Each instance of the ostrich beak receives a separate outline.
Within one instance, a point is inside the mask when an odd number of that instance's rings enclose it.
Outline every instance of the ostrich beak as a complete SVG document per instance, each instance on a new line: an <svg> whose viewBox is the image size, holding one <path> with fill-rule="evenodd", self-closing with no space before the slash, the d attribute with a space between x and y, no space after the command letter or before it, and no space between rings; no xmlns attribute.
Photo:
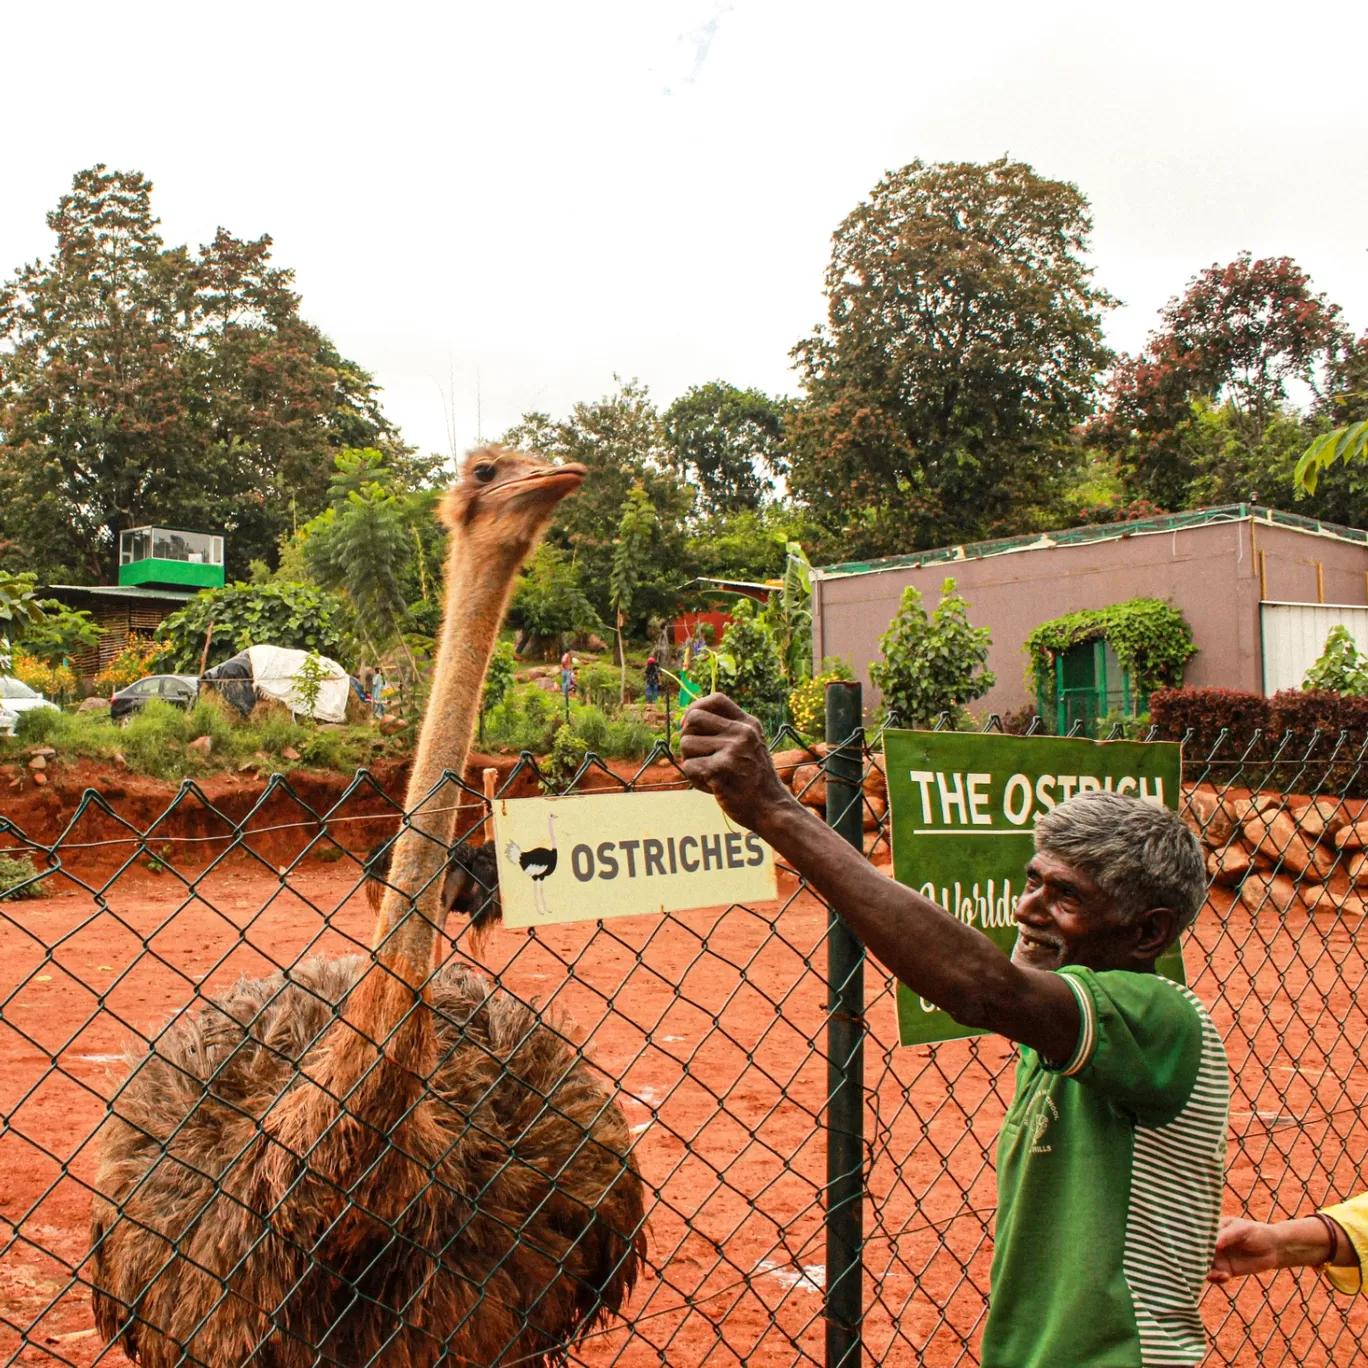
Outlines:
<svg viewBox="0 0 1368 1368"><path fill-rule="evenodd" d="M578 463L567 463L562 465L546 465L538 466L490 491L501 498L540 503L557 503L578 490L588 473L587 467Z"/></svg>

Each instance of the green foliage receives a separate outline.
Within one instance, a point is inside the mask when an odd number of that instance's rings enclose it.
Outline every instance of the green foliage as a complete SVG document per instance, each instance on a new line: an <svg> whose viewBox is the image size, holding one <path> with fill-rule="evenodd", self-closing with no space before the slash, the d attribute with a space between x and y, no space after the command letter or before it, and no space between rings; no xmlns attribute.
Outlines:
<svg viewBox="0 0 1368 1368"><path fill-rule="evenodd" d="M18 856L0 856L0 900L17 900L36 899L46 896L46 891L42 883L38 881L39 872L30 856L23 854Z"/></svg>
<svg viewBox="0 0 1368 1368"><path fill-rule="evenodd" d="M1110 643L1121 666L1130 673L1139 696L1180 683L1187 662L1196 651L1190 626L1179 610L1159 599L1140 597L1098 610L1083 610L1042 623L1028 635L1024 647L1029 657L1028 676L1035 688L1053 694L1055 656L1082 642L1104 639Z"/></svg>
<svg viewBox="0 0 1368 1368"><path fill-rule="evenodd" d="M791 405L752 388L745 390L719 381L692 387L672 404L663 415L665 439L677 468L699 489L704 509L713 514L759 509L773 490L775 478L785 476L788 464L784 441L784 422Z"/></svg>
<svg viewBox="0 0 1368 1368"><path fill-rule="evenodd" d="M569 784L583 764L588 747L582 739L576 735L569 724L562 723L556 730L552 747L542 767L547 792L558 792Z"/></svg>
<svg viewBox="0 0 1368 1368"><path fill-rule="evenodd" d="M1303 690L1334 692L1345 696L1368 697L1368 657L1360 654L1350 633L1344 626L1336 626L1328 633L1323 653L1307 673L1302 686Z"/></svg>
<svg viewBox="0 0 1368 1368"><path fill-rule="evenodd" d="M62 713L48 708L21 713L15 740L0 740L0 757L34 744L54 745L64 757L93 759L109 767L125 764L130 772L172 781L256 762L266 768L288 769L299 763L347 772L372 762L390 745L368 726L313 730L276 714L257 724L240 723L212 698L203 697L187 712L154 698L119 728L112 724L107 715ZM208 757L188 749L188 743L202 736L210 736L213 746ZM303 757L297 762L283 758L286 748Z"/></svg>
<svg viewBox="0 0 1368 1368"><path fill-rule="evenodd" d="M792 469L789 485L834 534L843 558L903 551L1035 528L1077 455L1070 433L1092 410L1100 373L1111 358L1102 336L1102 315L1115 301L1092 285L1086 260L1091 224L1087 202L1075 186L1039 176L1029 165L1003 158L988 164L914 162L884 177L837 229L825 283L829 319L793 351L808 397L791 425Z"/></svg>
<svg viewBox="0 0 1368 1368"><path fill-rule="evenodd" d="M624 504L636 484L641 484L659 524L649 561L639 568L627 631L639 635L651 616L673 617L680 585L694 573L686 549L686 531L694 502L694 491L673 469L660 418L643 385L631 380L597 402L576 404L567 418L558 422L541 413L530 413L504 436L505 443L588 466L590 474L579 494L559 505L548 538L573 555L585 592L602 622L615 620L610 594L614 550Z"/></svg>
<svg viewBox="0 0 1368 1368"><path fill-rule="evenodd" d="M967 619L968 604L957 593L954 579L944 581L939 603L929 617L922 605L922 594L912 586L905 588L899 610L879 644L884 660L870 664L870 678L881 691L883 706L904 727L929 726L942 713L948 713L957 726L965 720L965 705L988 692L996 684L996 676L985 667L992 636L988 628L974 628Z"/></svg>
<svg viewBox="0 0 1368 1368"><path fill-rule="evenodd" d="M293 682L298 699L303 706L303 711L310 721L314 721L314 715L323 684L329 677L329 672L316 652L310 651L293 677Z"/></svg>
<svg viewBox="0 0 1368 1368"><path fill-rule="evenodd" d="M502 703L513 687L516 667L516 657L512 643L501 640L496 646L486 671L481 698L481 714L485 714Z"/></svg>
<svg viewBox="0 0 1368 1368"><path fill-rule="evenodd" d="M602 627L602 621L585 593L579 570L562 549L550 542L543 542L524 567L510 604L508 621L527 637L554 638L564 634L593 631Z"/></svg>
<svg viewBox="0 0 1368 1368"><path fill-rule="evenodd" d="M626 671L624 633L635 592L644 572L649 565L658 522L656 514L643 485L639 482L630 491L622 507L613 555L609 589L610 605L614 608L621 678L621 700L626 698Z"/></svg>
<svg viewBox="0 0 1368 1368"><path fill-rule="evenodd" d="M784 573L778 592L771 593L761 616L776 645L787 685L791 687L811 674L812 654L812 617L811 566L801 544L787 540Z"/></svg>
<svg viewBox="0 0 1368 1368"><path fill-rule="evenodd" d="M578 694L585 704L607 710L619 708L626 701L634 701L640 697L643 691L642 679L634 671L626 675L624 692L622 672L605 661L594 660L580 669L577 676Z"/></svg>
<svg viewBox="0 0 1368 1368"><path fill-rule="evenodd" d="M0 569L0 671L7 671L11 666L10 651L11 641L26 629L37 628L46 620L46 613L36 595L37 576L30 572L15 574Z"/></svg>
<svg viewBox="0 0 1368 1368"><path fill-rule="evenodd" d="M58 666L67 662L71 657L96 646L104 631L96 624L87 610L74 610L55 600L47 600L43 602L44 616L42 623L29 626L22 631L23 650L47 666Z"/></svg>
<svg viewBox="0 0 1368 1368"><path fill-rule="evenodd" d="M164 244L151 203L152 184L137 171L108 171L102 164L78 173L47 221L57 240L49 258L23 265L0 291L0 537L7 559L51 581L109 582L115 570L118 530L145 522L225 529L230 569L242 574L251 559L266 559L292 520L292 507L307 518L323 508L332 454L342 447L394 442L370 376L302 318L291 272L271 264L271 238L239 239L222 227L199 251Z"/></svg>
<svg viewBox="0 0 1368 1368"><path fill-rule="evenodd" d="M213 635L208 664L217 664L251 645L266 644L321 653L348 668L355 662L355 644L345 607L334 595L310 585L275 582L263 585L240 583L199 593L182 609L166 617L157 629L157 640L163 644L163 660L169 670L197 674L206 635L212 623Z"/></svg>
<svg viewBox="0 0 1368 1368"><path fill-rule="evenodd" d="M1130 497L1142 497L1163 508L1177 511L1202 499L1202 456L1210 447L1194 429L1194 406L1200 401L1225 412L1231 440L1221 463L1227 467L1268 460L1260 455L1272 424L1285 415L1288 382L1312 385L1346 340L1338 308L1312 289L1309 276L1288 257L1256 259L1243 252L1232 263L1205 268L1162 310L1160 323L1140 355L1121 358L1110 380L1105 410L1091 428L1090 438L1116 457ZM1259 493L1265 503L1291 492L1285 476L1278 482L1263 481Z"/></svg>
<svg viewBox="0 0 1368 1368"><path fill-rule="evenodd" d="M780 654L773 637L756 612L752 600L742 598L736 605L724 636L718 656L725 669L726 678L722 686L737 704L771 727L781 721L787 690L786 679Z"/></svg>
<svg viewBox="0 0 1368 1368"><path fill-rule="evenodd" d="M854 673L849 663L839 658L824 658L817 674L805 680L790 692L788 702L789 716L795 728L804 736L821 739L825 732L825 697L827 684L836 681L849 681L854 679Z"/></svg>
<svg viewBox="0 0 1368 1368"><path fill-rule="evenodd" d="M1294 473L1295 485L1309 494L1315 494L1320 473L1339 461L1345 464L1368 462L1368 419L1323 434L1313 441L1298 460Z"/></svg>
<svg viewBox="0 0 1368 1368"><path fill-rule="evenodd" d="M517 751L545 752L551 744L558 711L555 701L551 695L529 684L516 686L507 693L503 700L485 715L485 737L486 743Z"/></svg>
<svg viewBox="0 0 1368 1368"><path fill-rule="evenodd" d="M375 659L387 653L411 624L408 607L421 564L422 545L415 522L432 522L427 500L405 498L396 490L396 479L386 462L385 453L375 449L345 450L335 458L336 473L330 482L331 507L302 530L303 561L311 578L322 587L347 596L358 628Z"/></svg>

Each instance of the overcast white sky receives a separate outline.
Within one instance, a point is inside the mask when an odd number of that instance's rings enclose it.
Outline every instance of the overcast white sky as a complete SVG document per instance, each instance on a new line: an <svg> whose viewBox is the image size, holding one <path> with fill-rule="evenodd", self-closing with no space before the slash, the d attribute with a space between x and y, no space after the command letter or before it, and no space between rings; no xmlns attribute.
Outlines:
<svg viewBox="0 0 1368 1368"><path fill-rule="evenodd" d="M1199 268L1241 250L1294 255L1360 331L1368 328L1368 104L1356 72L1368 47L1368 6L1358 2L1062 4L769 0L528 0L488 4L349 3L9 3L0 8L6 115L0 202L0 273L51 250L44 217L79 168L101 161L148 174L168 242L204 242L221 223L242 236L272 233L277 263L295 268L306 315L382 382L386 409L412 443L445 453L450 412L461 449L475 439L478 369L484 436L495 436L529 407L562 414L573 401L608 392L614 373L644 379L662 405L692 384L715 378L793 393L788 350L824 314L820 286L833 228L885 172L914 158L987 160L1005 152L1080 186L1094 206L1097 279L1126 303L1108 322L1114 345L1139 346L1161 305Z"/></svg>

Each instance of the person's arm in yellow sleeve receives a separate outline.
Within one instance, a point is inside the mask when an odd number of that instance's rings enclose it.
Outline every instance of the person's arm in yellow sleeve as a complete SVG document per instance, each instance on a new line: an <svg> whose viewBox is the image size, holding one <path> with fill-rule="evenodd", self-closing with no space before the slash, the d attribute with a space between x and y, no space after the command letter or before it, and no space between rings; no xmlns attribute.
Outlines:
<svg viewBox="0 0 1368 1368"><path fill-rule="evenodd" d="M1323 1267L1332 1285L1342 1292L1357 1293L1362 1289L1361 1267L1368 1252L1368 1192L1345 1203L1328 1207L1316 1215L1268 1224L1232 1217L1223 1217L1208 1281L1222 1285L1237 1277L1273 1269L1308 1266Z"/></svg>
<svg viewBox="0 0 1368 1368"><path fill-rule="evenodd" d="M1342 1264L1337 1256L1325 1270L1332 1285L1341 1292L1356 1293L1362 1291L1362 1269L1368 1265L1368 1191L1342 1203L1323 1208L1323 1213L1337 1224L1351 1245L1352 1261L1347 1260Z"/></svg>

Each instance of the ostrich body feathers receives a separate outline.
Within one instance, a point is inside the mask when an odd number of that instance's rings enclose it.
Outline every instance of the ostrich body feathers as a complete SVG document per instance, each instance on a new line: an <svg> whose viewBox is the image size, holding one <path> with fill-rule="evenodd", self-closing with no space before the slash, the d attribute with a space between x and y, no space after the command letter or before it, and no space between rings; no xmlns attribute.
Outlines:
<svg viewBox="0 0 1368 1368"><path fill-rule="evenodd" d="M644 1258L643 1192L626 1124L608 1086L567 1037L525 1005L458 964L437 971L416 1011L431 1010L438 1059L413 1108L371 1139L377 1152L344 1194L310 1154L295 1154L270 1132L270 1117L292 1089L310 1089L310 1054L371 962L359 957L303 960L289 974L241 982L230 993L169 1025L145 1056L136 1057L105 1124L92 1216L91 1278L98 1329L142 1365L206 1364L216 1368L301 1368L305 1366L548 1365L564 1362L567 1346L624 1304Z"/></svg>

